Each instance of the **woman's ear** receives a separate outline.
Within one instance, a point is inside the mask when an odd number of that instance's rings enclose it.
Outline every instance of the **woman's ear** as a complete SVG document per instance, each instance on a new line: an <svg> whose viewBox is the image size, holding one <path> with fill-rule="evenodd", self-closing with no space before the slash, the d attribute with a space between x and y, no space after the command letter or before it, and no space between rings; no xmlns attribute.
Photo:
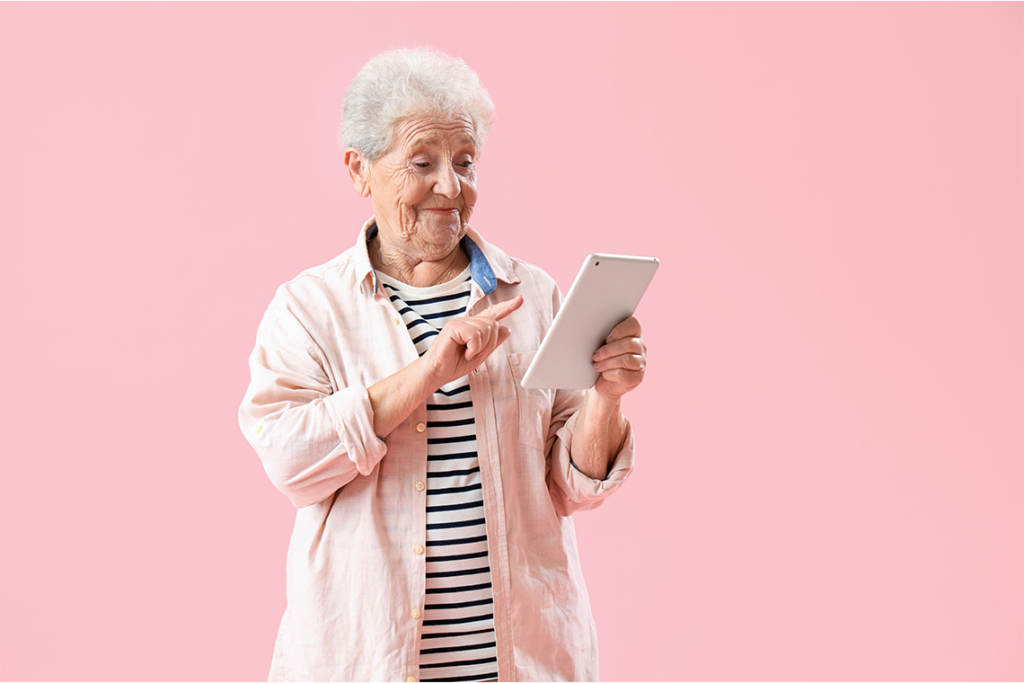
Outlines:
<svg viewBox="0 0 1024 683"><path fill-rule="evenodd" d="M352 148L345 149L344 160L348 169L349 175L355 189L361 197L366 197L370 196L370 187L368 179L369 166L366 162L361 153Z"/></svg>

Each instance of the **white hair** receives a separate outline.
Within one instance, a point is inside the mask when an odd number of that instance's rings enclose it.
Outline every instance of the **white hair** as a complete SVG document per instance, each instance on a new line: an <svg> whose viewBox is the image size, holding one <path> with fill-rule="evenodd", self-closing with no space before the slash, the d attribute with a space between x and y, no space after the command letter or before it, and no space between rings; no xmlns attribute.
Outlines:
<svg viewBox="0 0 1024 683"><path fill-rule="evenodd" d="M350 84L345 95L340 141L343 147L357 149L371 164L390 150L396 125L410 116L423 115L448 119L467 115L472 119L477 149L481 148L493 120L493 104L476 73L462 60L428 47L401 49L380 53L365 64Z"/></svg>

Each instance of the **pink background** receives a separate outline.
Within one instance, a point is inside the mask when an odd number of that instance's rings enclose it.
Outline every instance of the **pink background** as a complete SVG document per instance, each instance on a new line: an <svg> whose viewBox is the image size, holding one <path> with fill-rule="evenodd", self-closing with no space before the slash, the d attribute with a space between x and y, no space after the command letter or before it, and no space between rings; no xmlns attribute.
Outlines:
<svg viewBox="0 0 1024 683"><path fill-rule="evenodd" d="M344 88L362 64L381 49L427 43L463 57L480 73L498 108L481 166L481 198L473 225L501 248L546 268L565 289L591 250L656 255L663 265L639 312L650 349L648 379L625 403L638 433L638 470L618 496L576 519L607 679L1021 679L1024 675L1024 12L1023 4L333 4L29 5L0 6L0 304L0 446L0 676L6 679L264 679L284 601L284 560L294 509L271 485L235 423L256 326L277 285L349 247L371 208L350 189L335 139Z"/></svg>

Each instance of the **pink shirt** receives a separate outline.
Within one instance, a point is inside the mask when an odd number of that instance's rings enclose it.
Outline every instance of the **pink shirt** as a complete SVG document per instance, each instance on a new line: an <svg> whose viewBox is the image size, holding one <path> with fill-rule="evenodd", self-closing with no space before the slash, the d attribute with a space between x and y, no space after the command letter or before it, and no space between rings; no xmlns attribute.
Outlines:
<svg viewBox="0 0 1024 683"><path fill-rule="evenodd" d="M357 245L326 264L308 270L279 288L260 325L250 363L252 381L238 413L241 429L260 457L270 479L298 508L287 559L287 602L273 656L270 680L417 680L426 566L424 560L427 452L425 402L383 441L374 434L367 388L418 358L410 336L373 272L365 244L373 219L364 226ZM597 507L626 480L634 463L632 430L603 482L586 477L570 463L573 427L584 392L525 390L518 384L562 300L555 282L540 269L505 254L471 230L463 244L471 258L473 281L467 316L523 293L524 306L501 322L513 330L510 338L468 376L478 429L477 443L493 589L499 680L596 680L599 674L596 632L579 560L571 513Z"/></svg>

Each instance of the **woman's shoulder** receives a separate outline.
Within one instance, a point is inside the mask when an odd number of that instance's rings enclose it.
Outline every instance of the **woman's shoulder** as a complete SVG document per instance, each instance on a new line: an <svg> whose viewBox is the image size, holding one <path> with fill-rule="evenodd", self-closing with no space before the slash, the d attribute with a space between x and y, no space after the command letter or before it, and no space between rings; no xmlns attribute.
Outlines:
<svg viewBox="0 0 1024 683"><path fill-rule="evenodd" d="M510 257L515 272L524 284L529 283L536 286L551 289L558 289L558 286L554 279L544 270L540 267L523 259L515 257Z"/></svg>
<svg viewBox="0 0 1024 683"><path fill-rule="evenodd" d="M358 266L359 262L357 247L352 247L324 263L307 268L279 286L278 294L297 296L319 292L336 291L340 288L348 288L356 286L361 277L369 275L371 271L367 268L364 273Z"/></svg>
<svg viewBox="0 0 1024 683"><path fill-rule="evenodd" d="M557 290L557 284L542 268L522 258L511 256L499 247L489 241L474 230L470 230L467 235L482 252L499 281L530 287L544 288L550 290Z"/></svg>
<svg viewBox="0 0 1024 683"><path fill-rule="evenodd" d="M328 316L336 316L350 309L354 303L362 299L357 294L363 287L372 297L372 269L360 268L358 249L353 247L326 262L306 269L278 286L264 316L271 320L285 321L290 326L294 320L304 327ZM359 311L349 311L355 315Z"/></svg>

